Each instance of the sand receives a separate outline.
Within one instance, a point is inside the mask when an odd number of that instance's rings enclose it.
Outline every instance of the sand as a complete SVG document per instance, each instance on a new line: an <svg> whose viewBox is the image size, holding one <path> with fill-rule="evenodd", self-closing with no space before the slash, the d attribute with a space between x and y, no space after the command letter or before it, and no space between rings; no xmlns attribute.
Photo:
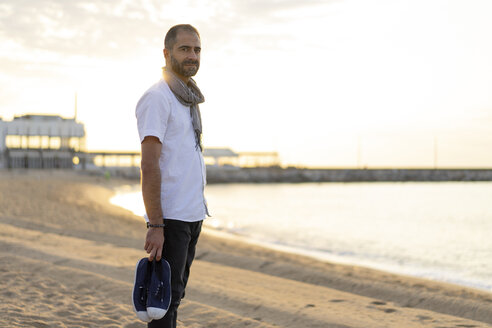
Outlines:
<svg viewBox="0 0 492 328"><path fill-rule="evenodd" d="M131 295L135 262L146 255L143 249L145 229L142 219L125 210L109 204L114 188L134 181L85 176L68 171L5 171L0 171L0 327L146 327L133 313ZM225 238L205 229L200 240L186 295L179 310L179 328L217 327L365 327L490 327L492 323L492 293L459 286L392 274L360 267L336 264L267 249L233 238Z"/></svg>

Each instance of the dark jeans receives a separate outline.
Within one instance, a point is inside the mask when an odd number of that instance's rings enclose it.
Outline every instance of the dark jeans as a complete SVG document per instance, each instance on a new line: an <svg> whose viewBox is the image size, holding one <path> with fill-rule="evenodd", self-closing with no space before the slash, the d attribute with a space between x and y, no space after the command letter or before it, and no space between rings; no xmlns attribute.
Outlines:
<svg viewBox="0 0 492 328"><path fill-rule="evenodd" d="M177 316L177 309L181 300L185 295L185 289L190 272L190 268L194 258L196 245L201 231L202 221L192 222L186 222L182 221L165 219L164 222L167 226L163 229L165 238L162 257L170 263L171 271L171 277L172 297L169 309L165 316L159 320L154 320L147 324L149 328L176 328Z"/></svg>

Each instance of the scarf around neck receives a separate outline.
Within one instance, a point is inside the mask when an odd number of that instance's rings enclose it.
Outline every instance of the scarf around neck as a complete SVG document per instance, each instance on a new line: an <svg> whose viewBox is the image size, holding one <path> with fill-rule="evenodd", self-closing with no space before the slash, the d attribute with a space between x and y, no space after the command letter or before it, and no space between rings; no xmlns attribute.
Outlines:
<svg viewBox="0 0 492 328"><path fill-rule="evenodd" d="M199 104L204 102L204 97L194 80L191 77L187 85L181 80L169 69L163 66L162 71L164 80L165 80L173 93L181 104L190 108L190 114L195 134L196 147L203 151L202 138L202 127L201 116L199 108Z"/></svg>

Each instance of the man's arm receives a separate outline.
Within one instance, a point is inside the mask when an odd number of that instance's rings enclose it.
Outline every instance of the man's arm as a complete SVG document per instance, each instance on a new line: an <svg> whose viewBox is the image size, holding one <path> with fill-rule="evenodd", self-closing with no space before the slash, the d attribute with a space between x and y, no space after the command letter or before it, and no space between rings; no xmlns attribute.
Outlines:
<svg viewBox="0 0 492 328"><path fill-rule="evenodd" d="M159 159L161 152L162 145L157 137L146 136L141 145L141 178L143 199L147 215L151 224L163 224L163 217L161 203L161 176L159 164ZM163 228L149 228L147 232L144 248L149 255L149 261L152 261L155 257L158 262L161 258L164 239Z"/></svg>

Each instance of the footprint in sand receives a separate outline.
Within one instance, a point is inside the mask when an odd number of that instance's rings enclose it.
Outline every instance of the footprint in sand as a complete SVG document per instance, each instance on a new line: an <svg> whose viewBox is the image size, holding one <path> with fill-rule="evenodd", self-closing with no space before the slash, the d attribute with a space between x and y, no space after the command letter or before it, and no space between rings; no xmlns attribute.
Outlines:
<svg viewBox="0 0 492 328"><path fill-rule="evenodd" d="M341 302L345 302L345 300L339 299L332 299L334 300L330 300L330 302L337 303Z"/></svg>
<svg viewBox="0 0 492 328"><path fill-rule="evenodd" d="M398 311L396 309L388 308L387 309L383 309L384 312L387 313L393 313Z"/></svg>
<svg viewBox="0 0 492 328"><path fill-rule="evenodd" d="M377 309L386 313L392 313L397 312L397 310L392 308L380 308L376 307ZM374 302L369 303L373 305L366 306L369 308L374 308L373 304L374 305L385 305L388 303L381 301L372 301Z"/></svg>

